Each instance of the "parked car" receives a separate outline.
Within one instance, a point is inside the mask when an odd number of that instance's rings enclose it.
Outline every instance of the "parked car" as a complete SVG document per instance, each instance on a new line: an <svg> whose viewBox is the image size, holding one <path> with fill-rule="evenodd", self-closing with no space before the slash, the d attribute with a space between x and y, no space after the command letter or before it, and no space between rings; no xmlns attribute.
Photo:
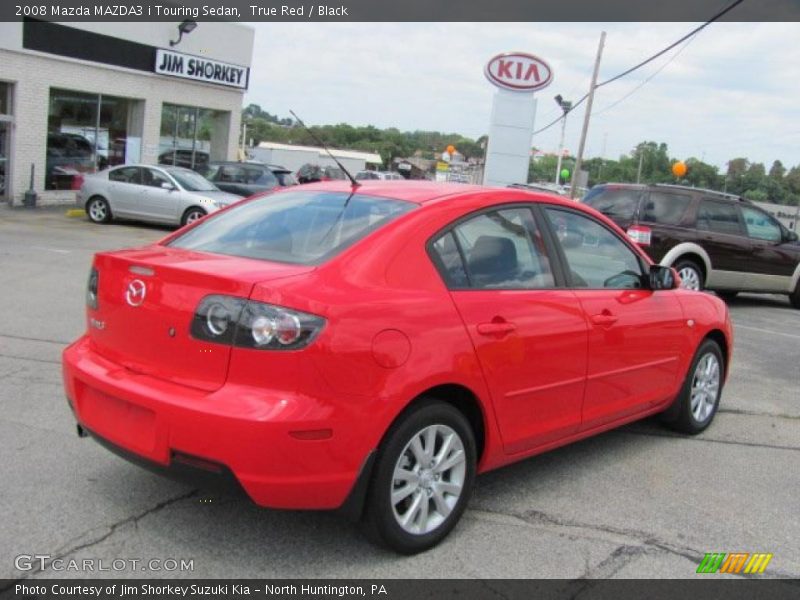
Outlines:
<svg viewBox="0 0 800 600"><path fill-rule="evenodd" d="M203 151L187 149L173 149L160 153L158 160L158 164L163 165L176 166L194 170L200 172L204 171L207 167L210 158L208 153Z"/></svg>
<svg viewBox="0 0 800 600"><path fill-rule="evenodd" d="M539 191L556 194L561 196L565 196L569 193L563 186L553 183L527 183L525 184L512 184L508 185L509 188L529 190L532 191Z"/></svg>
<svg viewBox="0 0 800 600"><path fill-rule="evenodd" d="M84 207L90 219L96 223L106 223L115 218L131 219L175 225L186 225L241 199L240 196L224 192L194 171L179 167L161 167L145 165L124 165L86 176L77 197L78 205Z"/></svg>
<svg viewBox="0 0 800 600"><path fill-rule="evenodd" d="M250 196L256 193L264 192L287 186L296 184L291 172L283 167L254 162L211 162L202 173L206 178L222 190L241 196Z"/></svg>
<svg viewBox="0 0 800 600"><path fill-rule="evenodd" d="M91 142L79 134L50 132L47 136L46 161L46 189L72 189L84 174L93 172L96 168L94 150ZM106 160L101 155L98 159L101 163Z"/></svg>
<svg viewBox="0 0 800 600"><path fill-rule="evenodd" d="M708 427L717 411L732 349L731 325L726 303L712 295L678 289L674 270L656 265L610 220L583 205L540 193L423 182L365 182L355 190L345 181L300 186L243 202L143 248L97 253L87 286L87 333L64 351L64 383L79 428L126 457L167 474L188 471L234 483L262 507L341 510L363 520L369 535L401 553L413 553L432 547L446 536L465 511L475 475L657 413L675 429L694 435ZM648 486L649 473L628 473Z"/></svg>
<svg viewBox="0 0 800 600"><path fill-rule="evenodd" d="M347 178L344 172L337 167L319 165L307 163L299 168L296 175L298 183L303 184L323 181L346 180Z"/></svg>
<svg viewBox="0 0 800 600"><path fill-rule="evenodd" d="M627 231L630 237L646 250L652 259L665 266L674 266L679 273L684 287L696 290L710 289L727 298L735 297L738 292L749 292L787 294L795 308L800 308L800 246L797 235L754 204L735 196L709 190L671 185L604 184L593 187L582 201L606 215Z"/></svg>
<svg viewBox="0 0 800 600"><path fill-rule="evenodd" d="M360 181L365 180L405 180L405 178L398 173L387 171L363 170L358 172L354 175L355 179Z"/></svg>

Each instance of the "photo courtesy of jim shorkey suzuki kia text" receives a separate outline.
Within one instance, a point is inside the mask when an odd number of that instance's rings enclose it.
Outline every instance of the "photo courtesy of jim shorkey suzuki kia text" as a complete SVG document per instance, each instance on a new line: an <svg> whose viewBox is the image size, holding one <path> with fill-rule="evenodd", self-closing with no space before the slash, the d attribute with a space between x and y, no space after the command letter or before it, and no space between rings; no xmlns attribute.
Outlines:
<svg viewBox="0 0 800 600"><path fill-rule="evenodd" d="M242 11L239 7L219 5L185 6L118 4L103 4L70 6L53 3L51 4L15 5L15 17L48 17L52 18L97 17L113 18L118 17L187 18L195 19L212 18L245 19L249 18L258 19L274 17L312 18L317 17L350 17L349 8L341 4L330 5L318 4L291 6L287 5L269 6L250 5Z"/></svg>
<svg viewBox="0 0 800 600"><path fill-rule="evenodd" d="M218 597L262 595L269 596L332 596L343 597L347 596L388 598L390 594L386 586L379 583L372 583L363 585L299 584L287 584L273 585L265 582L259 586L231 583L205 585L197 584L151 584L147 583L133 584L46 584L16 583L14 589L16 596L63 596L109 598L167 597L174 598L205 596Z"/></svg>

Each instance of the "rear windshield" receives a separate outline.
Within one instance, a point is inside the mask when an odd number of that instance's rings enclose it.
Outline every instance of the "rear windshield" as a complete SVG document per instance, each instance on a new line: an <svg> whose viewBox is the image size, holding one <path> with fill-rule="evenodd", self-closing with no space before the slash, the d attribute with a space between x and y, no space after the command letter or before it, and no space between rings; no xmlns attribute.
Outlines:
<svg viewBox="0 0 800 600"><path fill-rule="evenodd" d="M302 191L271 195L235 206L216 217L206 220L168 244L173 247L236 256L305 265L319 264L375 230L414 208L415 204L399 200L338 192L320 192Z"/></svg>
<svg viewBox="0 0 800 600"><path fill-rule="evenodd" d="M639 189L631 188L600 188L597 192L594 187L586 196L582 202L594 208L612 219L627 220L632 220L637 207L641 192Z"/></svg>

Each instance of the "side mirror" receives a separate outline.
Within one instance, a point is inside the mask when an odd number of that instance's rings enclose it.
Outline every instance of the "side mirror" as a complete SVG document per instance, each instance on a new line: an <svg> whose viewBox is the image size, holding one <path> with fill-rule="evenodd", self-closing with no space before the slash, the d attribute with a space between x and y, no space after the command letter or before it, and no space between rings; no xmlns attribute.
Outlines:
<svg viewBox="0 0 800 600"><path fill-rule="evenodd" d="M649 273L649 286L651 290L662 290L675 289L678 285L678 277L674 269L660 265L651 265Z"/></svg>
<svg viewBox="0 0 800 600"><path fill-rule="evenodd" d="M787 230L784 237L785 241L790 242L797 242L799 238L798 239L798 234L794 231L789 231Z"/></svg>
<svg viewBox="0 0 800 600"><path fill-rule="evenodd" d="M168 182L162 182L160 186L163 189L167 190L172 191L176 188L175 187L174 185Z"/></svg>

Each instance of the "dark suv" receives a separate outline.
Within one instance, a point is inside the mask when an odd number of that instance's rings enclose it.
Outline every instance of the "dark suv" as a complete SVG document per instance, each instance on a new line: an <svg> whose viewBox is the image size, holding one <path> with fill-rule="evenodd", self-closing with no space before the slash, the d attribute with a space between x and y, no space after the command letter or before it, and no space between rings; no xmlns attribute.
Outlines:
<svg viewBox="0 0 800 600"><path fill-rule="evenodd" d="M280 166L254 162L213 162L200 172L207 178L224 191L246 197L257 193L261 193L284 187L297 184L290 170Z"/></svg>
<svg viewBox="0 0 800 600"><path fill-rule="evenodd" d="M628 233L630 237L645 249L655 262L677 268L684 288L713 290L724 297L732 299L739 291L788 294L793 306L800 309L800 247L797 234L787 229L770 215L753 204L736 196L703 189L671 185L601 184L592 188L582 201L609 217Z"/></svg>

